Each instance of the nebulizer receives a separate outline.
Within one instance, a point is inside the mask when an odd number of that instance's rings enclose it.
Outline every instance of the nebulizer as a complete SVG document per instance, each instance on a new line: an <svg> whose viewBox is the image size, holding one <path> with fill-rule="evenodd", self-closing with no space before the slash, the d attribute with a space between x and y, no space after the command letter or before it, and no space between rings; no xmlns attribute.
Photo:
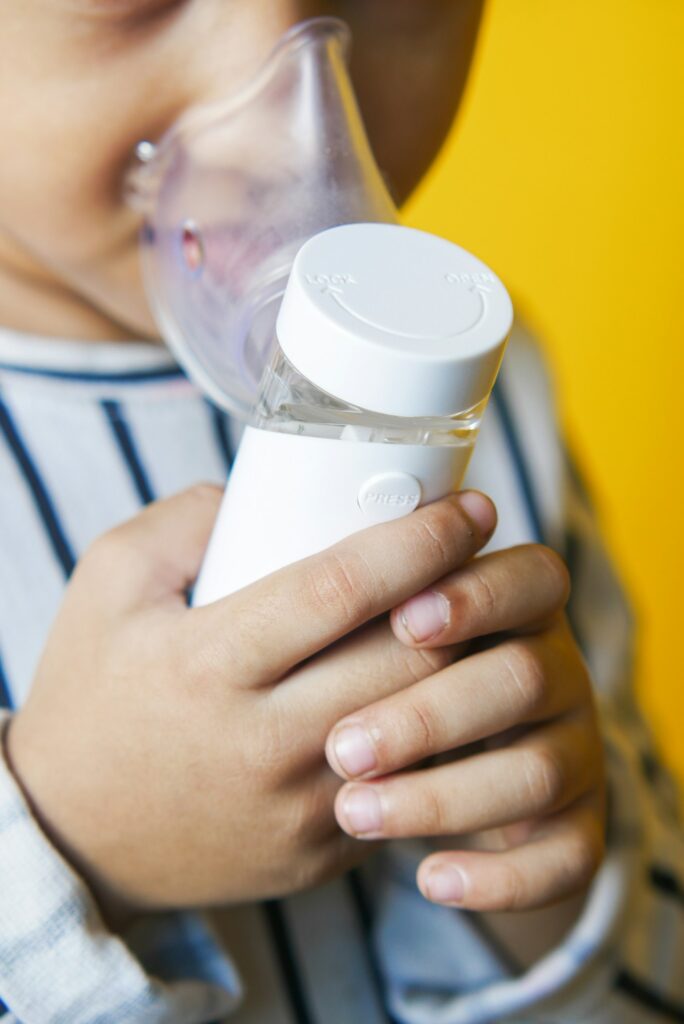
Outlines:
<svg viewBox="0 0 684 1024"><path fill-rule="evenodd" d="M371 524L397 517L459 488L511 328L512 307L504 286L485 264L451 242L398 224L398 215L371 153L347 71L348 28L335 18L316 18L294 27L281 40L257 75L230 100L189 111L157 143L141 142L128 183L129 198L143 214L142 263L150 304L163 336L189 374L214 402L245 423L223 501L193 597L194 604L208 603Z"/></svg>

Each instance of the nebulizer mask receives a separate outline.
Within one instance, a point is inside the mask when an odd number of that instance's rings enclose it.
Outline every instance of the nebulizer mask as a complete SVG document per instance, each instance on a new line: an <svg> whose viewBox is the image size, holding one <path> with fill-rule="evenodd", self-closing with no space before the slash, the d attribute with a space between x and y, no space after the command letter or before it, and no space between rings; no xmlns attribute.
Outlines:
<svg viewBox="0 0 684 1024"><path fill-rule="evenodd" d="M142 259L149 301L162 334L186 370L211 399L246 424L193 600L205 604L373 523L400 516L459 487L511 327L512 309L505 288L488 267L454 243L402 226L370 150L347 71L348 29L337 19L319 17L290 29L256 76L232 100L190 111L156 143L141 142L128 183L129 199L143 212Z"/></svg>

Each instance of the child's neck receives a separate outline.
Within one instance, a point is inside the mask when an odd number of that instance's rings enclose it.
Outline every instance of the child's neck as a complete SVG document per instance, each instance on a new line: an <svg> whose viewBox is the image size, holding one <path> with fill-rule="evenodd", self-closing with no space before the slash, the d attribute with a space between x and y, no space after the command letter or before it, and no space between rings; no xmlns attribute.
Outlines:
<svg viewBox="0 0 684 1024"><path fill-rule="evenodd" d="M84 297L35 259L0 230L0 326L22 332L48 337L98 341L105 340L118 340L125 341L141 337L141 333L125 327Z"/></svg>

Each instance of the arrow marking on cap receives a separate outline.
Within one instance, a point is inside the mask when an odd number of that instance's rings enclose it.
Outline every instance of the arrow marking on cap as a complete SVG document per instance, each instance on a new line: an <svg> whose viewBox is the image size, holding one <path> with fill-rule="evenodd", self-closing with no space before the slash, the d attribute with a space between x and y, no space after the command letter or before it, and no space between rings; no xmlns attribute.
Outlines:
<svg viewBox="0 0 684 1024"><path fill-rule="evenodd" d="M472 323L458 331L440 335L429 334L423 335L410 332L405 332L393 328L390 333L396 336L409 339L432 340L443 340L464 334L473 329L485 318L487 311L487 301L486 297L490 289L480 285L475 285L467 290L477 292L480 299L480 310L478 316ZM329 285L325 285L319 289L322 294L327 295L345 312L350 316L375 329L387 332L388 328L371 320L350 308L343 301L343 290Z"/></svg>

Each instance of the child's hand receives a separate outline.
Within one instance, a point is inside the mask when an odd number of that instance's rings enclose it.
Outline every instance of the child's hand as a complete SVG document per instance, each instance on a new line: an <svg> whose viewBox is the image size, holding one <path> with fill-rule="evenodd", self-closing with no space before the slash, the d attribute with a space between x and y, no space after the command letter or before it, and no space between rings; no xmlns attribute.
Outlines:
<svg viewBox="0 0 684 1024"><path fill-rule="evenodd" d="M432 901L489 911L540 907L577 891L589 881L602 857L604 802L602 748L587 670L561 612L568 595L568 575L559 558L546 548L528 545L480 557L393 611L391 621L396 636L412 649L434 650L441 646L486 637L462 660L338 723L326 741L329 764L349 783L340 790L336 802L337 819L349 834L361 838L424 836L461 836L448 844L455 852L435 853L423 860L417 878L422 893ZM425 758L451 751L451 758L418 770L401 771Z"/></svg>
<svg viewBox="0 0 684 1024"><path fill-rule="evenodd" d="M323 757L325 739L335 721L448 665L454 653L447 645L432 651L410 650L393 635L385 612L466 562L485 542L496 521L492 503L474 492L450 498L389 524L376 526L205 608L188 609L184 593L196 576L221 497L219 488L199 487L154 505L97 541L79 563L48 641L29 700L10 725L7 753L45 829L90 883L107 910L122 900L134 905L175 906L244 900L286 893L329 877L363 858L369 848L340 833L332 808L340 784Z"/></svg>

